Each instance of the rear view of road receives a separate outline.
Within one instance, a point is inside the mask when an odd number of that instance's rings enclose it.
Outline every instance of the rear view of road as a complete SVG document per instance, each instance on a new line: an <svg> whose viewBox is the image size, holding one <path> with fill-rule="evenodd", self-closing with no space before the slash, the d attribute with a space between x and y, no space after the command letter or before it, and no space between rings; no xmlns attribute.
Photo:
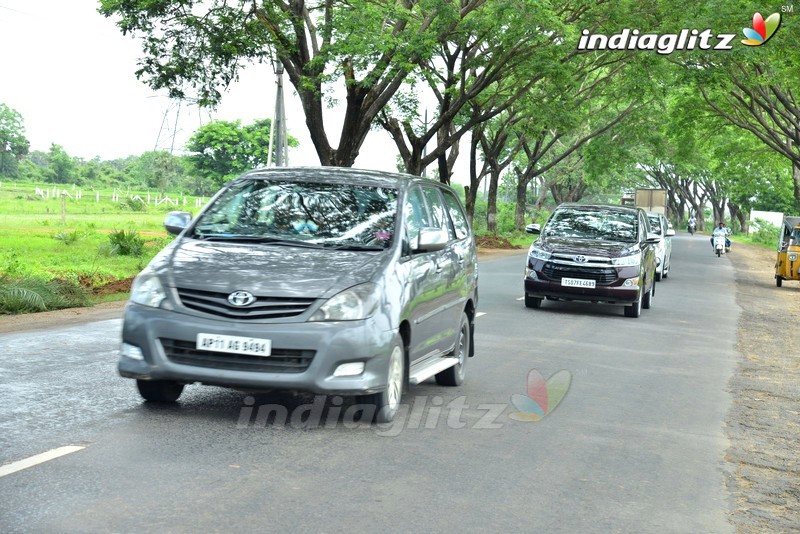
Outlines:
<svg viewBox="0 0 800 534"><path fill-rule="evenodd" d="M316 407L314 396L283 393L258 394L190 386L176 407L141 404L133 384L114 375L119 319L52 330L1 335L0 463L8 463L65 445L85 446L82 450L0 477L0 529L4 531L174 531L357 530L476 532L490 529L559 532L730 532L731 497L725 483L727 441L722 424L732 402L726 388L737 360L736 329L740 311L735 301L733 270L729 259L713 257L706 237L676 236L670 278L658 283L653 307L637 319L626 318L619 307L545 301L540 310L526 309L521 301L524 252L480 262L480 316L476 322L476 351L463 386L445 389L430 381L410 389L403 398L406 408L391 427L360 426L347 416L350 400L330 399ZM511 418L532 369L546 378L561 370L571 376L571 386L556 409L537 422ZM267 410L283 406L288 417L266 417Z"/></svg>

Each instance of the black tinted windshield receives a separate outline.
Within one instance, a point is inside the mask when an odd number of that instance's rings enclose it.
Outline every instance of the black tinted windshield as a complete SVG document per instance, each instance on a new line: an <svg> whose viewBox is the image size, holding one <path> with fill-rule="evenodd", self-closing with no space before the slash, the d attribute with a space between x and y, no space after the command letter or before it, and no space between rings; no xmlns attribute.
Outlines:
<svg viewBox="0 0 800 534"><path fill-rule="evenodd" d="M597 239L628 242L633 242L637 240L637 219L636 214L605 210L583 210L579 208L563 208L556 210L547 223L543 233L547 237Z"/></svg>
<svg viewBox="0 0 800 534"><path fill-rule="evenodd" d="M397 190L383 188L342 184L253 180L235 184L221 195L207 211L199 217L195 225L193 237L207 239L262 239L266 242L317 244L323 246L352 247L367 250L389 248L394 234Z"/></svg>

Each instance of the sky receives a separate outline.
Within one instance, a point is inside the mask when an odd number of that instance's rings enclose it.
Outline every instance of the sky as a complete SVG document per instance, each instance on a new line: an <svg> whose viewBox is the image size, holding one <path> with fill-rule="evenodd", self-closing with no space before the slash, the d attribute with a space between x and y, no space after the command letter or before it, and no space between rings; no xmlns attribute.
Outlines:
<svg viewBox="0 0 800 534"><path fill-rule="evenodd" d="M213 111L178 105L162 92L156 93L134 77L138 59L142 56L140 44L130 36L123 36L112 19L108 19L97 12L99 0L0 0L0 101L21 114L31 150L48 151L53 143L61 145L70 156L91 159L98 156L105 161L158 149L180 151L186 141L199 126L211 120L241 120L244 126L258 119L272 117L275 104L276 78L270 65L255 65L244 71L237 82L225 92L220 106ZM288 135L298 138L301 147L289 150L290 165L319 165L319 160L308 135L299 101L288 79L284 78ZM389 135L381 130L369 133L355 167L396 171L396 148ZM329 135L338 133L342 121L337 124L335 110L325 119ZM335 146L339 140L332 136L331 143Z"/></svg>

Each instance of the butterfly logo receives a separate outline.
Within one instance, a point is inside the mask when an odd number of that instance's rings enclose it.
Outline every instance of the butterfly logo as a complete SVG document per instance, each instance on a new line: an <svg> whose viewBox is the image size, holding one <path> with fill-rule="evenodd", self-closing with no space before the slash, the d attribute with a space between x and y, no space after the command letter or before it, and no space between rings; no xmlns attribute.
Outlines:
<svg viewBox="0 0 800 534"><path fill-rule="evenodd" d="M545 381L539 370L533 369L528 373L527 382L527 395L513 394L511 398L512 404L520 411L510 413L509 417L515 420L527 422L538 421L553 411L564 397L569 389L572 377L569 371L563 370L558 371Z"/></svg>
<svg viewBox="0 0 800 534"><path fill-rule="evenodd" d="M765 43L774 35L781 23L781 17L780 13L773 13L765 21L760 13L754 13L752 28L744 28L743 33L748 38L741 41L744 44L750 46L759 46Z"/></svg>

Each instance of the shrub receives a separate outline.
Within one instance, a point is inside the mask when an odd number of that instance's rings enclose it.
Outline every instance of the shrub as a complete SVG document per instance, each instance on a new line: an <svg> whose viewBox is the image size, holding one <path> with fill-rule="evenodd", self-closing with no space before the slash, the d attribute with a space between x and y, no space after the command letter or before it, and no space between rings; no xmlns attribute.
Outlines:
<svg viewBox="0 0 800 534"><path fill-rule="evenodd" d="M63 280L44 281L33 277L19 278L1 277L0 282L0 313L8 314L44 311L73 307L86 306L89 302L87 295L80 287Z"/></svg>
<svg viewBox="0 0 800 534"><path fill-rule="evenodd" d="M83 237L83 233L76 230L71 232L66 231L62 231L57 233L53 235L53 238L62 242L66 245L69 245L76 242L82 237Z"/></svg>
<svg viewBox="0 0 800 534"><path fill-rule="evenodd" d="M109 235L109 239L111 247L110 251L112 254L130 256L141 256L144 251L144 239L134 230L114 230Z"/></svg>
<svg viewBox="0 0 800 534"><path fill-rule="evenodd" d="M752 224L750 236L749 236L753 243L765 246L772 247L777 245L780 229L776 226L760 218L756 218L754 224Z"/></svg>

